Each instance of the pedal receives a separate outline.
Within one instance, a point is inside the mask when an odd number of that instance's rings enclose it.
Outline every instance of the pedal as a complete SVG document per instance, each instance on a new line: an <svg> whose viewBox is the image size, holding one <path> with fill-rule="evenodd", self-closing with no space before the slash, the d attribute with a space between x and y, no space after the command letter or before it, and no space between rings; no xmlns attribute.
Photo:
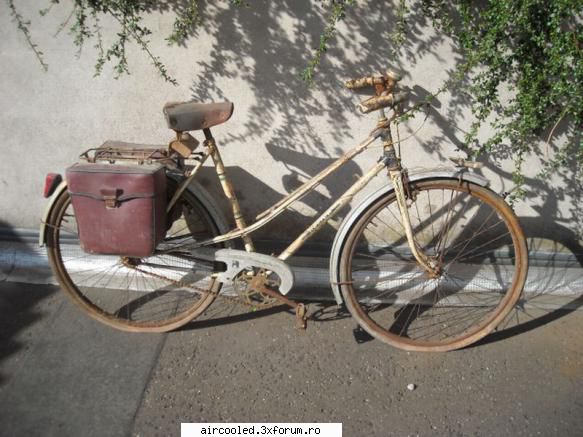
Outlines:
<svg viewBox="0 0 583 437"><path fill-rule="evenodd" d="M353 329L353 335L358 345L370 341L375 339L359 325L357 325L357 327Z"/></svg>
<svg viewBox="0 0 583 437"><path fill-rule="evenodd" d="M305 305L302 303L298 303L296 307L295 306L296 320L296 328L298 329L305 330L307 327L307 317L306 315L307 313Z"/></svg>

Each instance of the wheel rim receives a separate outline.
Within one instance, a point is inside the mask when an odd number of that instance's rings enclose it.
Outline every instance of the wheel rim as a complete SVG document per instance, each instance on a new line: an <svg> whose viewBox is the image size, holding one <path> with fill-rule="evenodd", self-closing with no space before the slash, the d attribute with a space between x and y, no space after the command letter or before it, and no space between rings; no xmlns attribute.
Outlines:
<svg viewBox="0 0 583 437"><path fill-rule="evenodd" d="M519 297L526 274L526 247L518 221L504 201L486 189L467 183L461 184L457 181L431 181L412 185L413 200L408 200L411 222L417 244L438 266L439 274L432 275L420 268L411 254L406 241L394 195L387 196L367 210L355 224L347 241L341 257L341 281L345 284L342 288L348 306L365 329L374 336L397 347L410 350L449 350L465 346L481 338L493 329L509 311Z"/></svg>
<svg viewBox="0 0 583 437"><path fill-rule="evenodd" d="M222 285L209 275L210 266L197 270L193 268L193 260L188 257L187 246L195 240L216 235L217 231L208 214L189 193L183 194L172 214L172 224L169 228L165 240L156 248L165 252L141 259L125 258L117 256L89 254L83 251L79 244L75 217L68 194L64 193L51 221L55 225L50 229L48 241L50 262L63 289L91 316L102 322L121 330L159 332L175 329L200 314L212 301ZM197 293L192 286L209 291L205 294Z"/></svg>

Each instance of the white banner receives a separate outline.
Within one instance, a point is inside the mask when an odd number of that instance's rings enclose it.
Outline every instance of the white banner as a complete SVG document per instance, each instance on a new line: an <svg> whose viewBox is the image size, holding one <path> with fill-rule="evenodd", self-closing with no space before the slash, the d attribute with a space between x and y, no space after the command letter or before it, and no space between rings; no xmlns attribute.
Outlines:
<svg viewBox="0 0 583 437"><path fill-rule="evenodd" d="M342 437L342 423L181 423L181 437L231 436L302 436L335 437Z"/></svg>

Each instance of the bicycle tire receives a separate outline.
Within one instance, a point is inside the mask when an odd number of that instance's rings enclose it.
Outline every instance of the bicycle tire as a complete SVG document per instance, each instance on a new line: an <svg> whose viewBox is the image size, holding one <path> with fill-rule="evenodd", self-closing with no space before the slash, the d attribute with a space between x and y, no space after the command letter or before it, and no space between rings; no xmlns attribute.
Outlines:
<svg viewBox="0 0 583 437"><path fill-rule="evenodd" d="M157 249L163 248L166 252L140 259L85 253L79 244L74 211L71 204L69 192L65 189L57 199L47 222L47 252L50 265L61 287L77 306L93 318L116 329L133 332L166 332L182 326L200 315L213 301L220 290L222 284L212 277L210 271L195 270L185 248L196 239L202 239L218 235L218 227L200 201L186 189L168 215L168 230L164 240ZM169 187L177 184L168 178ZM207 291L202 293L193 286Z"/></svg>
<svg viewBox="0 0 583 437"><path fill-rule="evenodd" d="M363 212L355 222L348 234L340 254L340 277L341 291L348 310L370 335L388 344L408 351L448 351L464 347L481 339L493 330L511 310L518 300L525 282L528 268L527 245L518 219L508 204L491 190L470 182L453 179L431 179L409 183L407 203L416 245L427 255L437 261L440 271L432 276L423 269L411 254L401 222L395 192L390 192L381 197Z"/></svg>

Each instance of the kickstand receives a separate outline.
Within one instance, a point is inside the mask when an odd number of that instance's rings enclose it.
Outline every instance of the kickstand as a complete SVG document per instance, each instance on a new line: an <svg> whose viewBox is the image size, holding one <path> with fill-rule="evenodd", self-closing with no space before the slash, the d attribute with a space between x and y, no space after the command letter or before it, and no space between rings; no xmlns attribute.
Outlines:
<svg viewBox="0 0 583 437"><path fill-rule="evenodd" d="M295 308L296 318L296 328L298 329L305 330L307 327L307 321L306 308L304 304L299 302Z"/></svg>

